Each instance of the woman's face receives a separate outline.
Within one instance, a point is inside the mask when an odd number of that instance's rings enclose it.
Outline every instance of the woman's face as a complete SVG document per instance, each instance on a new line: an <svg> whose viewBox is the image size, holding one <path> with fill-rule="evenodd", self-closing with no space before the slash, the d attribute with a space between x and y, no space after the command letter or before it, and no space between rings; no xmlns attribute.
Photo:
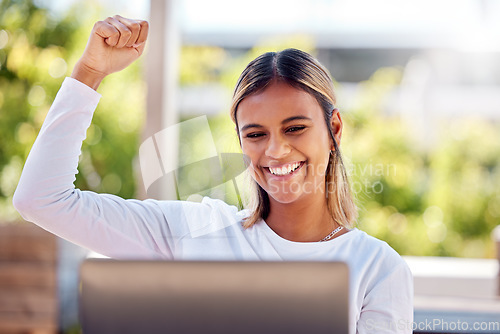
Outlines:
<svg viewBox="0 0 500 334"><path fill-rule="evenodd" d="M322 109L314 97L305 91L293 87L285 83L277 82L270 85L264 91L248 96L239 103L237 114L237 118L242 149L243 153L248 156L251 162L250 169L252 176L261 187L267 192L271 199L281 203L290 203L308 196L319 196L324 198L325 177L330 151L333 147L324 118ZM336 111L332 118L333 131L337 141L340 142L342 123L339 115Z"/></svg>

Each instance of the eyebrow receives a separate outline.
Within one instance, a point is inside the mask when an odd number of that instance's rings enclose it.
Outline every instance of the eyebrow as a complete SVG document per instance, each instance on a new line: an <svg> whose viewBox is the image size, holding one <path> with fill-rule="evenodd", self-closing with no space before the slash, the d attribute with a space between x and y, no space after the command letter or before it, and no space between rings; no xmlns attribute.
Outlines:
<svg viewBox="0 0 500 334"><path fill-rule="evenodd" d="M312 119L308 117L304 116L293 116L283 120L281 123L282 125L290 122L296 120L307 120L312 121ZM263 128L263 126L259 124L255 123L251 123L246 125L241 128L240 132L242 132L250 128Z"/></svg>

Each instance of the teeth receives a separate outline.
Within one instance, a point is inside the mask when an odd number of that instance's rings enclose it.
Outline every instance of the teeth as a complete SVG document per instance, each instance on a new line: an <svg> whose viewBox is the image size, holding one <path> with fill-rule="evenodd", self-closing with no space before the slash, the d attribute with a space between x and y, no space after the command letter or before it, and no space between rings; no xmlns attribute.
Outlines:
<svg viewBox="0 0 500 334"><path fill-rule="evenodd" d="M269 167L270 172L275 175L284 175L289 174L293 171L294 171L300 166L300 162L298 162L284 166L275 168L271 167Z"/></svg>

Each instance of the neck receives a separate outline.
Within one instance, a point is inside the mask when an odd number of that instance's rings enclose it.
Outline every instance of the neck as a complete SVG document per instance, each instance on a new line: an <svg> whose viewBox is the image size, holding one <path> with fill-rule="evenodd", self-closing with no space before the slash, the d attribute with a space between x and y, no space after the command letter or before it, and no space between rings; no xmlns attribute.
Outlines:
<svg viewBox="0 0 500 334"><path fill-rule="evenodd" d="M320 199L312 197L285 204L277 202L270 197L270 213L266 220L266 222L271 229L279 235L287 240L301 242L316 242L322 239L326 236L334 229L339 226L332 218L327 205L326 198Z"/></svg>

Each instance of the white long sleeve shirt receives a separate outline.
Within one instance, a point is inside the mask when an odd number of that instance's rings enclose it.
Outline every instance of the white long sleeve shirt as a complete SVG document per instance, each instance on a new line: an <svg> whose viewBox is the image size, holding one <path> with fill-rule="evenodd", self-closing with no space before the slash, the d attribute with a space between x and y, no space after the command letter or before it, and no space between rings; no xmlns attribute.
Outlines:
<svg viewBox="0 0 500 334"><path fill-rule="evenodd" d="M50 110L26 162L14 199L14 205L24 218L59 236L77 244L112 258L202 260L253 260L276 261L285 260L341 261L348 262L350 273L350 333L411 333L413 317L413 291L412 274L403 259L387 244L370 236L356 228L328 242L294 242L281 238L263 220L248 229L242 227L242 219L249 214L219 200L206 198L200 203L180 201L126 200L116 196L75 189L74 184L82 144L101 95L74 79L66 78Z"/></svg>

